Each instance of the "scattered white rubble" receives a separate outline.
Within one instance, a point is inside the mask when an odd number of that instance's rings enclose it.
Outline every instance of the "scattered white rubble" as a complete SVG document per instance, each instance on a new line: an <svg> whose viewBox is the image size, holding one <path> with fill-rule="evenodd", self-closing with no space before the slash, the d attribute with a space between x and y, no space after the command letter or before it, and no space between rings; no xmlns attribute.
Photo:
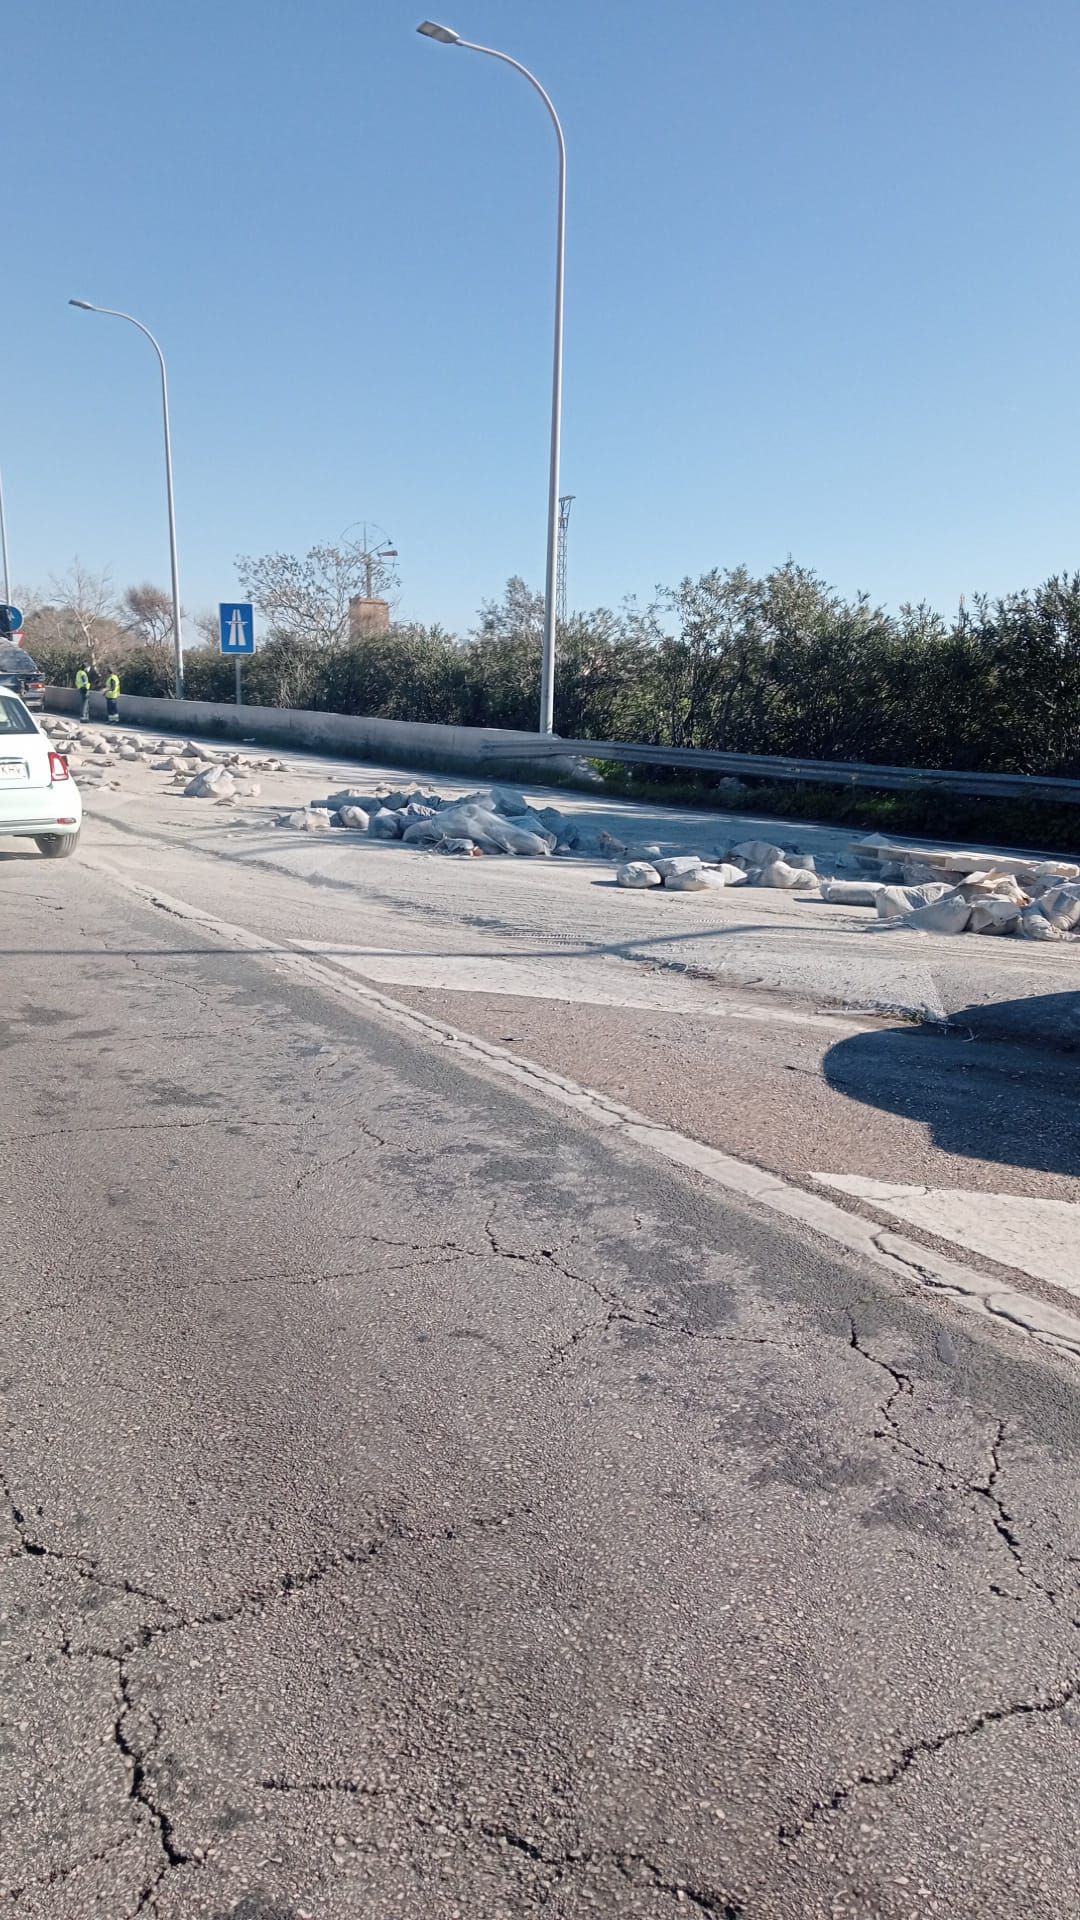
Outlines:
<svg viewBox="0 0 1080 1920"><path fill-rule="evenodd" d="M878 885L872 889L877 895L876 908L879 919L896 919L913 910L939 900L950 891L948 883L936 881L921 885L903 886Z"/></svg>
<svg viewBox="0 0 1080 1920"><path fill-rule="evenodd" d="M1063 883L1041 891L1035 904L1051 925L1063 933L1071 932L1080 925L1080 886L1076 883Z"/></svg>
<svg viewBox="0 0 1080 1920"><path fill-rule="evenodd" d="M214 799L232 798L236 792L236 782L231 772L225 767L218 765L209 767L197 774L184 788L184 797Z"/></svg>
<svg viewBox="0 0 1080 1920"><path fill-rule="evenodd" d="M369 831L373 837L394 840L401 838L403 823L401 816L395 811L379 805L369 817Z"/></svg>
<svg viewBox="0 0 1080 1920"><path fill-rule="evenodd" d="M299 809L281 818L277 824L300 831L313 832L327 832L331 830L334 818L326 808L307 807Z"/></svg>
<svg viewBox="0 0 1080 1920"><path fill-rule="evenodd" d="M762 869L785 860L785 851L777 845L761 840L751 840L738 843L730 849L731 859L749 869L755 868Z"/></svg>
<svg viewBox="0 0 1080 1920"><path fill-rule="evenodd" d="M1000 896L989 896L983 899L978 899L972 904L968 930L976 933L1003 935L1014 933L1018 929L1021 918L1022 909L1014 900Z"/></svg>
<svg viewBox="0 0 1080 1920"><path fill-rule="evenodd" d="M436 854L479 858L483 857L482 850L470 839L462 837L445 837L432 849Z"/></svg>
<svg viewBox="0 0 1080 1920"><path fill-rule="evenodd" d="M665 891L688 892L698 892L724 889L725 882L717 870L699 865L691 870L674 873L665 878L663 883Z"/></svg>
<svg viewBox="0 0 1080 1920"><path fill-rule="evenodd" d="M616 884L624 888L641 890L662 886L661 876L654 865L644 861L632 861L619 866L616 871Z"/></svg>
<svg viewBox="0 0 1080 1920"><path fill-rule="evenodd" d="M877 907L880 912L880 899L885 889L880 883L865 881L841 880L821 881L820 890L822 900L831 905Z"/></svg>
<svg viewBox="0 0 1080 1920"><path fill-rule="evenodd" d="M919 931L940 934L958 934L966 931L971 920L972 904L958 891L948 892L937 901L909 910L904 916L901 924Z"/></svg>
<svg viewBox="0 0 1080 1920"><path fill-rule="evenodd" d="M819 885L817 872L809 868L792 866L781 855L761 867L758 884L762 886L789 890L815 888Z"/></svg>

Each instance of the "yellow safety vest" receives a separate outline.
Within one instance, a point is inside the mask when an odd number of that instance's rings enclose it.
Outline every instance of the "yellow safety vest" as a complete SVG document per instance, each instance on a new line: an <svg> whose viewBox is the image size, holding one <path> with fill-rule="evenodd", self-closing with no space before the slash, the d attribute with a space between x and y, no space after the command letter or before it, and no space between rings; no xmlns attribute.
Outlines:
<svg viewBox="0 0 1080 1920"><path fill-rule="evenodd" d="M113 673L108 676L106 681L105 692L107 697L114 699L119 697L120 691L120 680L117 674Z"/></svg>
<svg viewBox="0 0 1080 1920"><path fill-rule="evenodd" d="M90 689L90 682L88 674L85 670L80 670L76 672L75 681L76 690L87 693Z"/></svg>

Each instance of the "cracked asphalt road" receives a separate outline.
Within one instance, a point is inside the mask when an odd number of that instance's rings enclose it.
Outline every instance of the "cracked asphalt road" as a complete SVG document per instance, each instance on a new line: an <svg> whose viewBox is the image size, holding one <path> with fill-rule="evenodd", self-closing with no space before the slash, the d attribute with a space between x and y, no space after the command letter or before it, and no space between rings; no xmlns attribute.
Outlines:
<svg viewBox="0 0 1080 1920"><path fill-rule="evenodd" d="M558 1111L424 1048L344 1003L104 886L98 875L17 858L1 864L7 958L0 1038L5 1074L0 1401L0 1910L22 1919L513 1920L530 1913L665 1920L680 1909L724 1920L974 1920L1005 1911L1050 1920L1078 1911L1080 1432L1075 1371L849 1262Z"/></svg>

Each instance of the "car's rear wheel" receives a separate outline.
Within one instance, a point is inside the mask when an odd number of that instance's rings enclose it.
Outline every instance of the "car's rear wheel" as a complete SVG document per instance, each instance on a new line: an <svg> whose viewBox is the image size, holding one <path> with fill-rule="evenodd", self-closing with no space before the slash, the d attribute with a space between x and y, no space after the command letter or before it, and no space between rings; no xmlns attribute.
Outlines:
<svg viewBox="0 0 1080 1920"><path fill-rule="evenodd" d="M56 859L68 857L74 853L80 837L78 830L73 833L63 834L48 834L36 836L36 844L43 857Z"/></svg>

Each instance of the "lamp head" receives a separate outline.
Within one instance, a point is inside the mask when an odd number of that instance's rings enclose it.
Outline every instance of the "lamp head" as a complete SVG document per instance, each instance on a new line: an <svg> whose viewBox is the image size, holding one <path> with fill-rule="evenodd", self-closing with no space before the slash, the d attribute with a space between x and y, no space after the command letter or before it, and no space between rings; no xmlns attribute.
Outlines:
<svg viewBox="0 0 1080 1920"><path fill-rule="evenodd" d="M417 30L420 34L444 44L453 45L460 44L460 35L453 30L434 21L425 21L418 26Z"/></svg>
<svg viewBox="0 0 1080 1920"><path fill-rule="evenodd" d="M96 308L90 303L84 300L74 299L70 299L68 304L77 308L88 311L96 311Z"/></svg>

